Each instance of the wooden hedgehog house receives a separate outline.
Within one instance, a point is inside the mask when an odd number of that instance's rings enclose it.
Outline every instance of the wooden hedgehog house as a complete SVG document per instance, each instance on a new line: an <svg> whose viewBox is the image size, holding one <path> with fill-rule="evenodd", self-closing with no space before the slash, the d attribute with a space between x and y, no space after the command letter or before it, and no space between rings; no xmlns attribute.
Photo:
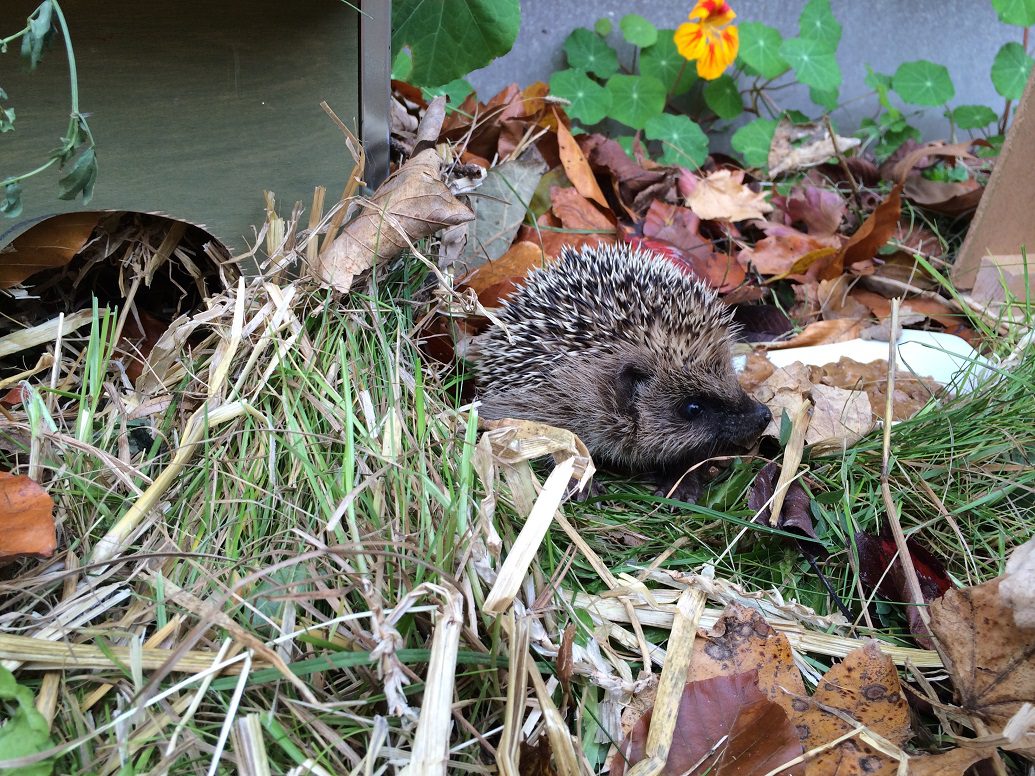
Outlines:
<svg viewBox="0 0 1035 776"><path fill-rule="evenodd" d="M299 200L309 206L315 186L325 186L332 197L344 189L353 165L341 133L320 106L323 100L360 136L367 156L366 181L375 186L387 175L390 50L390 3L385 0L309 0L300 4L272 0L181 1L143 4L132 0L62 0L78 70L79 103L95 138L99 172L91 202L59 199L57 179L63 174L52 169L24 181L23 210L16 218L0 218L0 249L35 225L57 214L104 211L157 213L200 226L232 254L243 253L254 240L254 228L265 220L264 190L274 192L282 209ZM69 123L69 68L62 39L56 38L35 71L13 50L0 57L0 82L17 114L15 130L0 137L0 178L21 174L42 164ZM21 30L40 0L5 0L0 6L0 33Z"/></svg>

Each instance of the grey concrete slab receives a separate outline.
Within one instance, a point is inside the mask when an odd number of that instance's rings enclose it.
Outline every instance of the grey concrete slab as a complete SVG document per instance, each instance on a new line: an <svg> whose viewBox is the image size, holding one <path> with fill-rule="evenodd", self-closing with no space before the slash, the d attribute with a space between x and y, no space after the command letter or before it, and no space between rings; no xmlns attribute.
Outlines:
<svg viewBox="0 0 1035 776"><path fill-rule="evenodd" d="M863 83L867 64L879 71L891 74L903 60L928 59L948 67L957 91L952 104L985 104L1000 112L1005 102L996 94L988 74L994 57L1003 42L1021 39L1022 29L1000 24L988 0L832 0L832 10L844 29L837 57L845 79L841 92L842 107L833 116L842 130L854 130L862 117L877 113L878 103ZM667 0L528 0L522 2L522 23L517 42L510 53L471 75L470 80L481 96L488 97L512 81L523 85L538 80L547 80L554 70L566 67L563 51L564 40L574 27L591 26L604 15L615 23L610 42L618 48L624 64L630 61L633 52L622 43L617 20L630 11L641 14L661 28L673 28L685 20L694 3ZM739 21L759 21L775 27L787 37L797 34L797 18L806 0L732 0ZM810 104L806 91L795 87L773 94L780 107L801 109L818 116L819 109ZM931 108L913 122L930 138L944 137L949 129L938 108Z"/></svg>

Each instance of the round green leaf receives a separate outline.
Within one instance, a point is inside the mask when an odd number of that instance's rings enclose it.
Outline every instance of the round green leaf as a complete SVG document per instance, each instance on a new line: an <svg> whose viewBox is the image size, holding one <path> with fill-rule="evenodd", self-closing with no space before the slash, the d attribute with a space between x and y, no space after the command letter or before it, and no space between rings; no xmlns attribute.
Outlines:
<svg viewBox="0 0 1035 776"><path fill-rule="evenodd" d="M985 105L961 105L952 111L952 120L959 129L976 129L985 127L998 119L997 113Z"/></svg>
<svg viewBox="0 0 1035 776"><path fill-rule="evenodd" d="M469 95L474 91L473 87L466 79L460 78L440 86L429 88L425 88L422 90L425 96L429 101L439 95L445 95L448 103L452 105L459 105Z"/></svg>
<svg viewBox="0 0 1035 776"><path fill-rule="evenodd" d="M1000 21L1009 24L1024 27L1035 25L1035 0L992 0L992 4Z"/></svg>
<svg viewBox="0 0 1035 776"><path fill-rule="evenodd" d="M392 51L401 51L408 45L414 61L410 81L418 86L435 86L446 83L487 65L495 58L509 51L517 37L521 14L519 0L440 0L434 3L427 0L395 0L392 4Z"/></svg>
<svg viewBox="0 0 1035 776"><path fill-rule="evenodd" d="M745 163L752 167L765 167L768 163L769 152L775 130L778 124L777 120L759 118L743 126L734 133L730 140L732 147L743 156Z"/></svg>
<svg viewBox="0 0 1035 776"><path fill-rule="evenodd" d="M663 152L660 161L665 164L676 165L698 168L707 160L708 150L708 138L700 127L686 116L667 114L652 116L646 123L645 134L647 138L661 142L663 147Z"/></svg>
<svg viewBox="0 0 1035 776"><path fill-rule="evenodd" d="M565 109L570 116L587 125L595 124L601 121L607 116L611 106L611 94L602 86L581 71L571 69L554 72L549 81L550 94L569 100L571 104Z"/></svg>
<svg viewBox="0 0 1035 776"><path fill-rule="evenodd" d="M1009 42L1002 46L995 57L991 70L991 79L996 90L999 94L1008 99L1020 99L1032 69L1033 59L1025 51L1021 44L1014 42Z"/></svg>
<svg viewBox="0 0 1035 776"><path fill-rule="evenodd" d="M819 90L811 87L809 91L811 101L829 112L834 110L838 107L839 97L839 89L827 90Z"/></svg>
<svg viewBox="0 0 1035 776"><path fill-rule="evenodd" d="M617 72L619 66L616 53L604 40L601 36L586 28L575 28L564 43L564 48L569 64L573 68L596 74L602 78L608 78Z"/></svg>
<svg viewBox="0 0 1035 776"><path fill-rule="evenodd" d="M666 98L666 92L663 84L655 78L648 76L614 75L608 80L606 87L611 96L611 118L636 129L643 129L648 120L663 112Z"/></svg>
<svg viewBox="0 0 1035 776"><path fill-rule="evenodd" d="M836 51L842 32L842 28L832 13L829 0L810 0L803 9L799 17L799 37L815 40L821 43L831 52Z"/></svg>
<svg viewBox="0 0 1035 776"><path fill-rule="evenodd" d="M392 64L390 79L403 81L407 81L412 72L413 66L413 61L410 52L406 49L402 49L395 57Z"/></svg>
<svg viewBox="0 0 1035 776"><path fill-rule="evenodd" d="M780 54L780 47L784 39L778 30L765 24L754 22L746 22L740 25L740 44L739 55L743 61L764 78L769 79L775 78L788 70L789 66Z"/></svg>
<svg viewBox="0 0 1035 776"><path fill-rule="evenodd" d="M656 43L640 51L639 68L641 74L655 78L663 84L668 94L677 95L687 92L697 78L695 67L679 54L674 43L674 30L661 30Z"/></svg>
<svg viewBox="0 0 1035 776"><path fill-rule="evenodd" d="M799 81L821 91L835 90L841 85L842 75L834 53L824 42L811 38L792 38L784 41L780 48L780 54L794 69Z"/></svg>
<svg viewBox="0 0 1035 776"><path fill-rule="evenodd" d="M706 104L716 115L723 119L734 119L743 112L743 101L734 79L727 75L723 75L718 78L706 82L703 89L703 97Z"/></svg>
<svg viewBox="0 0 1035 776"><path fill-rule="evenodd" d="M624 39L631 44L642 48L653 45L658 40L658 31L655 26L641 15L632 13L624 16L619 23Z"/></svg>
<svg viewBox="0 0 1035 776"><path fill-rule="evenodd" d="M611 19L607 17L601 17L594 23L594 31L602 37L606 37L612 32L613 26Z"/></svg>
<svg viewBox="0 0 1035 776"><path fill-rule="evenodd" d="M955 91L950 75L945 67L926 60L917 60L903 63L897 69L892 79L892 87L902 100L910 104L931 106L944 104L953 98Z"/></svg>

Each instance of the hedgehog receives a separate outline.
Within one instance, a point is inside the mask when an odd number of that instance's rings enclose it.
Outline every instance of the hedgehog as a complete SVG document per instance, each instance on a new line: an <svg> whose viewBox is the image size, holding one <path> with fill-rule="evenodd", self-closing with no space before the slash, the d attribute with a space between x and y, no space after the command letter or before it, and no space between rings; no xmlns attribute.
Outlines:
<svg viewBox="0 0 1035 776"><path fill-rule="evenodd" d="M713 290L663 256L625 244L564 248L557 260L531 272L525 284L503 302L497 312L499 323L474 339L470 351L481 415L490 419L513 418L535 421L567 429L581 437L597 464L610 471L652 478L656 492L688 501L697 499L701 482L694 465L714 456L743 453L752 448L771 419L769 409L749 396L739 384L732 364L731 347L737 333L732 311Z"/></svg>

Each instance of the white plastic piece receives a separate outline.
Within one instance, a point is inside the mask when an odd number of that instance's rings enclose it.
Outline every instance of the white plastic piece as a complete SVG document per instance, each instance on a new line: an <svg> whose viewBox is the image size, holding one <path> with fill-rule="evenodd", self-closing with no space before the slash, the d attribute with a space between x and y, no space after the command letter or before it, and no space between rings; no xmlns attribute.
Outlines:
<svg viewBox="0 0 1035 776"><path fill-rule="evenodd" d="M960 337L944 333L913 330L904 330L897 344L897 367L900 373L929 377L943 385L956 382L956 391L969 392L991 374L991 364ZM888 360L889 343L872 340L854 339L849 341L770 351L767 355L771 363L778 368L783 368L795 362L819 366L835 363L844 356L861 363ZM745 360L739 358L734 361L736 369L742 369Z"/></svg>

